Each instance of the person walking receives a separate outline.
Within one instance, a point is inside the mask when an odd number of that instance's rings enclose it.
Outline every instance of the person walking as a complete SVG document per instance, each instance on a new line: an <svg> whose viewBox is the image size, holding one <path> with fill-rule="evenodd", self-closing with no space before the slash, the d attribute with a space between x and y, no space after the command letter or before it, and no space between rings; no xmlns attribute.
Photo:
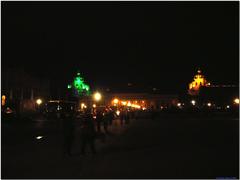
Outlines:
<svg viewBox="0 0 240 180"><path fill-rule="evenodd" d="M129 124L130 122L130 114L128 110L128 108L125 112L125 124Z"/></svg>
<svg viewBox="0 0 240 180"><path fill-rule="evenodd" d="M62 114L63 128L63 152L64 156L71 156L72 154L72 148L75 137L75 124L74 113L72 112L65 112Z"/></svg>
<svg viewBox="0 0 240 180"><path fill-rule="evenodd" d="M101 131L101 124L103 120L103 112L101 110L97 110L96 117L96 118L97 132L100 133Z"/></svg>
<svg viewBox="0 0 240 180"><path fill-rule="evenodd" d="M95 130L93 117L91 113L91 110L87 110L87 111L83 119L83 124L82 122L80 133L81 131L81 138L80 136L81 142L81 154L85 156L86 148L89 146L93 154L96 154L95 142L96 134Z"/></svg>
<svg viewBox="0 0 240 180"><path fill-rule="evenodd" d="M108 133L108 126L110 119L110 114L108 109L106 109L104 114L103 121L104 132L107 133Z"/></svg>
<svg viewBox="0 0 240 180"><path fill-rule="evenodd" d="M114 111L111 109L109 112L109 125L111 126L113 121L115 117L114 115Z"/></svg>
<svg viewBox="0 0 240 180"><path fill-rule="evenodd" d="M121 127L123 125L124 117L124 109L121 109L120 114L120 121Z"/></svg>

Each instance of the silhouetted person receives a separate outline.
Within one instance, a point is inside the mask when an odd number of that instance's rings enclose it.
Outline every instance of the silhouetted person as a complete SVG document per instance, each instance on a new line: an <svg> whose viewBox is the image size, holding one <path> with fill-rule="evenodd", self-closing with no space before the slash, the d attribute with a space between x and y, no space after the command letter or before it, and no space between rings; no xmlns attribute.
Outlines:
<svg viewBox="0 0 240 180"><path fill-rule="evenodd" d="M103 115L102 111L98 110L97 109L96 117L97 131L99 134L101 131L101 124L103 120Z"/></svg>
<svg viewBox="0 0 240 180"><path fill-rule="evenodd" d="M96 153L95 144L95 140L96 134L94 124L93 117L90 110L88 110L84 116L82 125L81 126L81 154L84 155L86 150L86 147L89 146L90 146L92 153L94 154Z"/></svg>
<svg viewBox="0 0 240 180"><path fill-rule="evenodd" d="M124 110L121 110L120 113L120 121L121 125L123 125L124 117Z"/></svg>
<svg viewBox="0 0 240 180"><path fill-rule="evenodd" d="M126 124L129 124L130 120L130 118L128 110L126 110L125 113L125 120Z"/></svg>
<svg viewBox="0 0 240 180"><path fill-rule="evenodd" d="M67 113L66 111L63 115L62 113L63 129L63 134L64 138L63 147L63 151L64 155L68 155L70 156L72 155L71 152L75 136L74 137L75 131L74 116L73 112Z"/></svg>
<svg viewBox="0 0 240 180"><path fill-rule="evenodd" d="M115 111L111 110L109 112L109 125L112 125L112 123L114 119L114 112Z"/></svg>
<svg viewBox="0 0 240 180"><path fill-rule="evenodd" d="M108 133L108 126L111 116L110 118L110 114L109 110L106 110L103 118L103 125L105 133Z"/></svg>

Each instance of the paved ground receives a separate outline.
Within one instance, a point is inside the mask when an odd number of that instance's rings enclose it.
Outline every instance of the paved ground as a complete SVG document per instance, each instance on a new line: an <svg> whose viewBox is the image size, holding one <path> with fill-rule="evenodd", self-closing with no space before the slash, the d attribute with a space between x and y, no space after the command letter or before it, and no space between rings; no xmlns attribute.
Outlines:
<svg viewBox="0 0 240 180"><path fill-rule="evenodd" d="M105 142L100 139L97 140L98 155L93 156L89 154L84 157L79 155L80 148L78 138L74 147L74 156L65 158L62 155L62 151L61 132L55 127L54 123L44 128L31 128L33 125L26 125L18 126L17 130L13 128L7 127L2 125L2 178L107 178L215 178L220 178L225 177L238 178L239 150L238 138L239 136L239 120L232 118L179 118L176 116L167 116L151 120L145 118L131 121L130 125L120 126L119 120L116 120L111 130L111 135L108 135ZM44 135L40 141L33 138L38 135ZM41 121L36 126L44 126Z"/></svg>

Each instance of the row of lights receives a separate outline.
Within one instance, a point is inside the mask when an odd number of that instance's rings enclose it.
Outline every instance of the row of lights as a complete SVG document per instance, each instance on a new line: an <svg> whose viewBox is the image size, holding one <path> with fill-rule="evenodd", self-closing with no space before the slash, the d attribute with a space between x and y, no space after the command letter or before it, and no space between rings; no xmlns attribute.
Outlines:
<svg viewBox="0 0 240 180"><path fill-rule="evenodd" d="M235 98L233 102L235 103L233 104L239 104L239 98ZM196 105L196 101L195 100L191 100L191 103L194 107ZM212 105L209 101L207 104L208 107L211 107ZM180 107L185 104L178 103L177 106ZM230 108L229 104L228 106L227 104L227 108Z"/></svg>
<svg viewBox="0 0 240 180"><path fill-rule="evenodd" d="M97 102L101 100L102 99L102 95L98 92L97 92L93 94L93 99ZM81 109L85 109L84 108L86 109L88 107L84 104L86 103L81 103ZM95 108L96 108L96 104L93 104L92 107Z"/></svg>
<svg viewBox="0 0 240 180"><path fill-rule="evenodd" d="M138 103L138 101L135 101L135 103L131 103L130 101L120 101L120 100L116 98L112 101L114 105L115 106L120 103L121 105L131 107L140 109L142 107L136 103ZM142 103L145 103L145 101L142 101Z"/></svg>
<svg viewBox="0 0 240 180"><path fill-rule="evenodd" d="M129 100L128 102L124 101L121 101L121 104L125 106L127 105L127 106L136 108L140 108L142 107L136 104L132 104ZM96 101L100 101L102 97L100 93L98 92L96 92L93 96L94 100ZM43 104L42 103L42 101L40 98L36 100L36 104L39 105ZM234 100L234 104L239 104L239 98L235 98ZM114 104L118 104L119 102L119 101L116 97L113 101ZM87 107L83 102L81 105L82 110L84 108L88 108ZM194 107L196 105L196 101L194 100L192 100L191 103ZM209 102L208 104L207 102L207 106L210 107L213 105ZM180 103L178 103L177 106L180 107L183 105ZM93 108L96 108L96 104L93 104ZM226 107L229 108L229 105ZM138 102L136 101L135 101L136 103ZM144 103L144 101L141 102Z"/></svg>

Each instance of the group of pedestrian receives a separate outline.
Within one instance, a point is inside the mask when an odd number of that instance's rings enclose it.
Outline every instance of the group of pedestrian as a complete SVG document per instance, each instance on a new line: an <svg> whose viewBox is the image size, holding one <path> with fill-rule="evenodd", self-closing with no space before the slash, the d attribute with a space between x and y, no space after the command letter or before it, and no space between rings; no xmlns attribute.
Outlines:
<svg viewBox="0 0 240 180"><path fill-rule="evenodd" d="M97 111L95 115L96 119L94 120L93 116L94 114L91 109L87 109L81 119L80 128L80 136L81 154L85 156L86 148L88 147L90 148L92 153L96 155L95 140L98 134L102 133L101 132L101 126L103 126L105 134L106 133L108 133L108 126L112 125L112 122L114 118L114 113L110 108L106 108L104 111L100 110ZM72 154L72 150L73 144L75 140L75 130L76 126L75 121L75 113L72 111L66 111L61 114L62 125L63 129L63 152L65 156L71 156Z"/></svg>
<svg viewBox="0 0 240 180"><path fill-rule="evenodd" d="M121 125L125 124L129 124L130 120L130 112L126 109L122 109L120 112L120 119Z"/></svg>
<svg viewBox="0 0 240 180"><path fill-rule="evenodd" d="M95 141L97 137L101 137L101 135L104 136L103 140L109 132L108 130L109 126L111 126L115 117L115 113L112 109L107 107L108 108L102 109L104 110L99 109L93 113L91 109L86 109L83 116L82 115L80 126L80 135L81 155L85 155L87 147L89 147L92 153L96 155ZM76 119L74 111L64 111L66 112L62 112L61 116L63 131L63 151L65 156L71 156L72 154L72 150L73 144L75 140L75 136L76 126L75 122ZM130 123L130 118L135 118L136 116L135 112L131 111L129 111L126 109L121 109L120 114L119 113L121 125ZM102 132L101 127L103 127L104 133Z"/></svg>
<svg viewBox="0 0 240 180"><path fill-rule="evenodd" d="M82 120L80 126L80 134L81 154L85 156L86 148L89 146L93 154L97 153L96 152L95 143L96 134L94 122L92 114L90 109L88 110L87 110L82 118ZM75 130L76 126L75 121L75 116L74 112L63 112L61 116L62 123L63 127L63 150L64 156L71 156L72 154L72 149L75 138Z"/></svg>
<svg viewBox="0 0 240 180"><path fill-rule="evenodd" d="M97 110L96 115L97 133L101 133L101 127L103 124L104 132L107 133L108 133L108 127L112 125L113 120L115 116L113 110L109 108L104 109L106 110Z"/></svg>

